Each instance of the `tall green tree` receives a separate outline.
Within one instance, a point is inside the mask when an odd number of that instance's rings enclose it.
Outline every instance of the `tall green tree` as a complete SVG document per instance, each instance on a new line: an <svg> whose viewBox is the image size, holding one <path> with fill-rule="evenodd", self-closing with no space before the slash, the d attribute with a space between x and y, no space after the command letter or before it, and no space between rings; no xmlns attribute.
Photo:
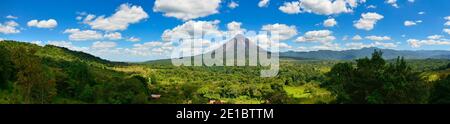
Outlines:
<svg viewBox="0 0 450 124"><path fill-rule="evenodd" d="M450 104L450 76L447 76L447 77L436 82L436 84L433 89L431 94L430 103L433 104Z"/></svg>
<svg viewBox="0 0 450 124"><path fill-rule="evenodd" d="M11 79L14 74L12 62L10 57L10 53L7 49L2 46L0 46L0 90L3 89L5 89L7 86L10 79L11 81Z"/></svg>
<svg viewBox="0 0 450 124"><path fill-rule="evenodd" d="M418 73L413 72L406 63L403 58L398 58L396 62L392 64L386 64L386 61L382 57L382 51L374 51L371 58L365 58L356 60L356 68L347 63L339 64L335 65L327 75L329 80L324 85L334 92L337 96L337 102L340 103L373 104L387 104L410 103L426 103L428 96L428 90L424 82L420 77Z"/></svg>

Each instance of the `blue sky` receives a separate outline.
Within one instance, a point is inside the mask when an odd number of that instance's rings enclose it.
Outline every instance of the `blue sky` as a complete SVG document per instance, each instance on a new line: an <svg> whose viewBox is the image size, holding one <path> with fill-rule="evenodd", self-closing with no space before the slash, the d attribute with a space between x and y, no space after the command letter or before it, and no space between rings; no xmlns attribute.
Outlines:
<svg viewBox="0 0 450 124"><path fill-rule="evenodd" d="M450 1L446 0L319 0L315 2L310 0L268 0L267 4L263 5L264 0L62 0L2 0L0 6L0 39L5 39L36 43L40 45L51 44L87 52L106 59L117 61L141 61L166 58L170 55L170 51L176 48L174 44L164 40L162 36L176 35L187 31L188 25L204 24L212 26L207 30L213 32L226 32L232 30L227 27L231 22L235 22L236 31L280 31L286 34L286 39L281 41L282 50L308 51L325 49L332 50L342 50L366 47L375 47L406 50L450 50L450 42L448 38L450 34ZM359 27L355 26L359 21L367 23ZM335 19L328 24L323 24L326 19ZM94 15L92 19L85 21L88 15ZM345 6L337 6L340 1ZM230 3L236 3L234 7L230 7ZM366 15L365 20L361 15Z"/></svg>

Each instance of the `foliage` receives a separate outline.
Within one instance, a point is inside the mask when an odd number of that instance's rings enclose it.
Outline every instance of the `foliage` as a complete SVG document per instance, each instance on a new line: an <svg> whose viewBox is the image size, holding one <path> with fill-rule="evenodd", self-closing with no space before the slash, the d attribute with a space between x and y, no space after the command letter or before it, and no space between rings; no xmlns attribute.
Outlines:
<svg viewBox="0 0 450 124"><path fill-rule="evenodd" d="M385 60L382 57L382 51L375 51L373 54L371 59L367 58L355 60L357 61L356 67L349 63L343 63L335 65L327 75L328 77L327 83L323 85L328 88L337 95L336 103L346 103L369 104L388 104L411 103L426 103L429 94L425 82L420 78L419 73L414 73L406 63L403 58L398 58L395 63L387 64Z"/></svg>

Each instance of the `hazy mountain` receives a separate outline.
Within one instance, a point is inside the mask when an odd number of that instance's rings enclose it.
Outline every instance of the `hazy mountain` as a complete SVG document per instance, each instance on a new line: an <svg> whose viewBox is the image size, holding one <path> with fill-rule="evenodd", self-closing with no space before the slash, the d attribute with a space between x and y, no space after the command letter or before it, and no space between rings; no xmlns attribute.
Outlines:
<svg viewBox="0 0 450 124"><path fill-rule="evenodd" d="M408 50L401 50L383 49L372 47L370 48L365 48L353 50L337 51L323 50L307 52L296 52L292 51L280 53L280 57L288 58L305 59L331 60L350 60L359 58L363 58L367 56L371 56L371 55L374 51L375 50L381 50L383 53L383 57L387 59L393 59L399 57L397 56L402 56L406 59L426 59L430 58L435 59L450 59L450 51L440 50L420 50L416 51Z"/></svg>

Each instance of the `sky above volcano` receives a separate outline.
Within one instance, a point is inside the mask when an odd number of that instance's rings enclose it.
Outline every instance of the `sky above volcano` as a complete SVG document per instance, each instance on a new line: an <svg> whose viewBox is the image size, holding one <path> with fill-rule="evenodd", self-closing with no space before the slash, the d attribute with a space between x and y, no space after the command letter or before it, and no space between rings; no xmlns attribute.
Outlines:
<svg viewBox="0 0 450 124"><path fill-rule="evenodd" d="M402 50L450 50L450 0L444 0L135 0L1 0L0 5L0 40L14 40L42 45L50 44L88 53L113 61L142 61L168 58L177 44L170 41L167 37L189 37L194 27L202 26L204 33L219 35L227 33L232 34L244 34L251 31L275 32L280 35L280 42L275 44L283 51L347 50L368 47L375 47ZM205 41L214 45L214 41ZM265 38L269 43L271 38Z"/></svg>

